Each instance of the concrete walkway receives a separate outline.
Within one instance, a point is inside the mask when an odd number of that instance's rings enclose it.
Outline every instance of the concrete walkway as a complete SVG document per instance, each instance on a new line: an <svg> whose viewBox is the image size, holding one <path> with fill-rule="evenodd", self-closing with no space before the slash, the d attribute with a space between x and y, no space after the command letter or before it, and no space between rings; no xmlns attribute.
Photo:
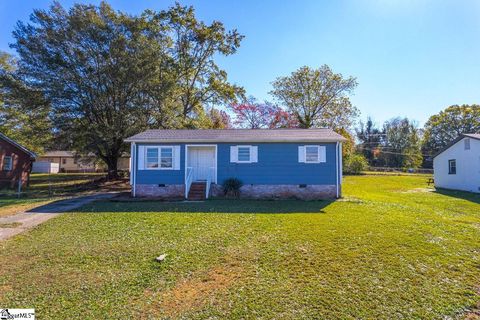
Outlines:
<svg viewBox="0 0 480 320"><path fill-rule="evenodd" d="M0 241L7 239L17 234L21 233L38 225L62 213L79 208L84 205L97 200L108 199L116 196L119 192L114 192L110 193L101 193L57 201L22 212L11 216L0 218ZM12 224L12 227L1 227L1 225L9 225Z"/></svg>

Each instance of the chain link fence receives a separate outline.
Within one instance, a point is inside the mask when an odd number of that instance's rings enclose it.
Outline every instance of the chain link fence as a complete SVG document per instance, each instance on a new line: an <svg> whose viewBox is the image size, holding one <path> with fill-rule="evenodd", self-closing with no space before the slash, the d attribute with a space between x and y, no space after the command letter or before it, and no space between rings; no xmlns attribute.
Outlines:
<svg viewBox="0 0 480 320"><path fill-rule="evenodd" d="M22 184L20 179L0 179L0 197L26 197L45 198L62 196L66 196L81 192L99 190L105 182L105 173L87 173L65 174L46 174L31 174L28 182L24 181Z"/></svg>

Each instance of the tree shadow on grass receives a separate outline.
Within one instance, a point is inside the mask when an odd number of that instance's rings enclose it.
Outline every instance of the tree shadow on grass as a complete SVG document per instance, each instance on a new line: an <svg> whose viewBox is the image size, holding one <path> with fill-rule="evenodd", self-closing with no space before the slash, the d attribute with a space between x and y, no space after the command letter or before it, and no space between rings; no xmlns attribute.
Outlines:
<svg viewBox="0 0 480 320"><path fill-rule="evenodd" d="M273 214L312 213L325 213L324 208L334 202L334 200L308 201L292 200L210 200L200 202L184 202L180 201L176 202L152 201L147 200L143 201L114 201L100 201L92 203L75 210L77 212L161 212L202 213L220 213Z"/></svg>
<svg viewBox="0 0 480 320"><path fill-rule="evenodd" d="M435 193L447 196L465 200L479 204L480 204L480 194L476 193L454 190L450 189L436 188L434 192Z"/></svg>

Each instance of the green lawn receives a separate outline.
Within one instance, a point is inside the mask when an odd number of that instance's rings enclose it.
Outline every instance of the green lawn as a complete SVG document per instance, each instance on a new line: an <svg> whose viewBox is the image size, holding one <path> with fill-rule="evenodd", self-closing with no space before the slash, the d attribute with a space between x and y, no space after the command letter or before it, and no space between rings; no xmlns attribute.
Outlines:
<svg viewBox="0 0 480 320"><path fill-rule="evenodd" d="M138 317L144 319L166 318L203 319L435 319L464 318L480 299L480 195L442 191L437 193L426 187L426 176L350 176L345 178L344 199L333 202L263 201L232 201L216 200L203 203L121 202L100 202L84 207L81 213L66 214L51 220L31 231L0 244L0 255L4 258L0 270L0 305L12 308L35 308L40 319L114 319ZM154 262L154 258L164 253L169 254L163 263Z"/></svg>

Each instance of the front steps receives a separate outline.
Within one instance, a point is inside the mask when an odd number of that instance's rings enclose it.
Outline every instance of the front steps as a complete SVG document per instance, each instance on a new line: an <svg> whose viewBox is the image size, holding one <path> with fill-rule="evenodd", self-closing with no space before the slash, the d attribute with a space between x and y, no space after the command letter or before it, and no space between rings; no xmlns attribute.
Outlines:
<svg viewBox="0 0 480 320"><path fill-rule="evenodd" d="M187 200L194 201L201 201L206 199L206 182L202 181L198 181L196 182L192 182L188 195Z"/></svg>

